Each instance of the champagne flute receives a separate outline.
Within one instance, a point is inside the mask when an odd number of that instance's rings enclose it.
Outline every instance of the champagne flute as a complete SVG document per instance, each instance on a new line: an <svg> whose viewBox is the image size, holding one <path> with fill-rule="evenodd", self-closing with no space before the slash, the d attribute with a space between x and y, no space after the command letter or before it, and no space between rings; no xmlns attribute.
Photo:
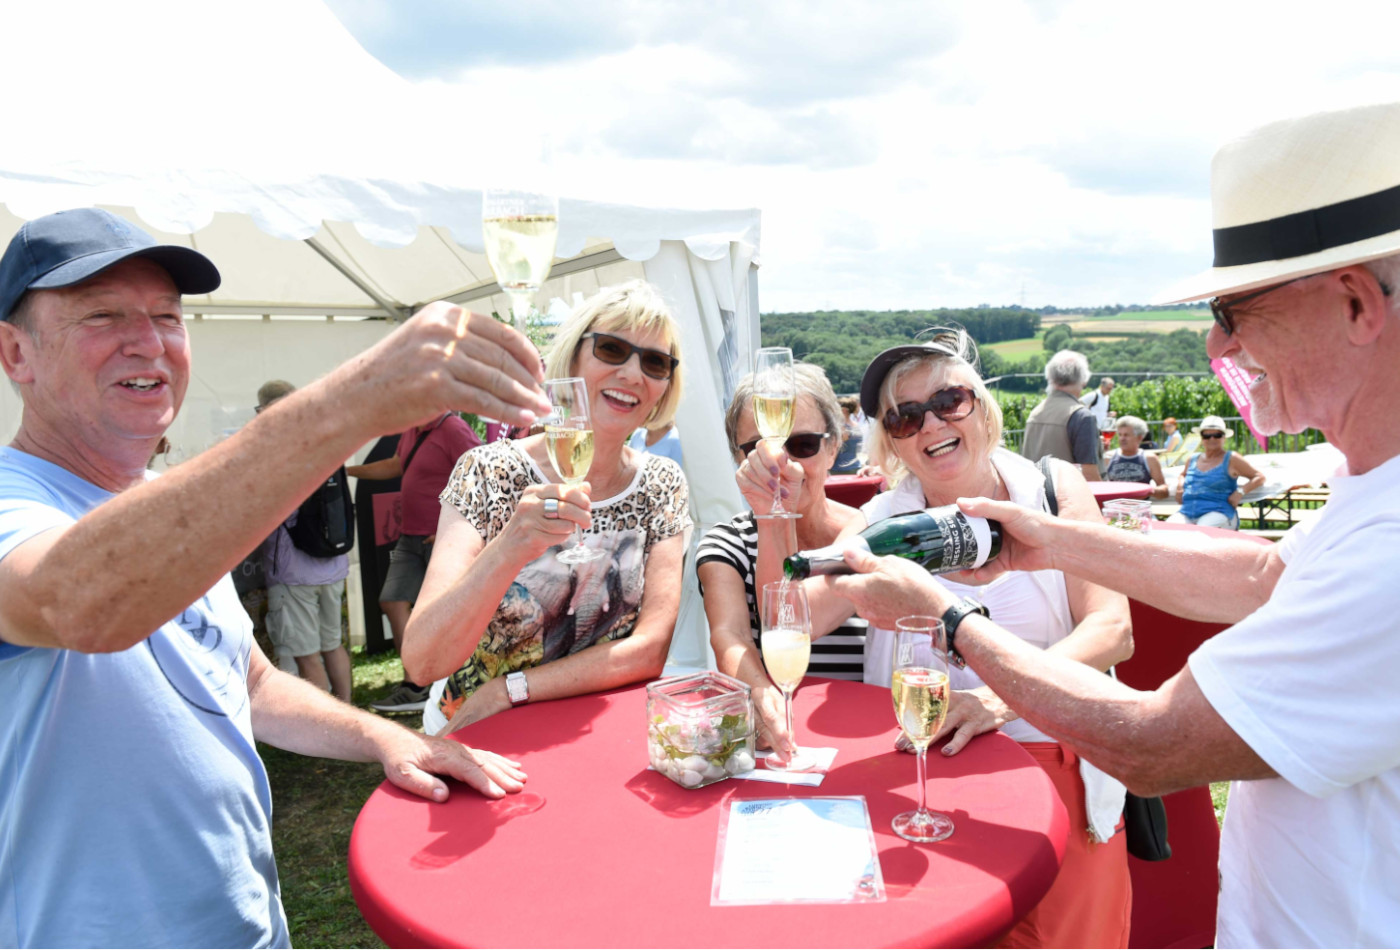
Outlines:
<svg viewBox="0 0 1400 950"><path fill-rule="evenodd" d="M558 198L550 195L509 189L487 189L483 194L483 234L488 261L503 291L510 297L515 326L522 334L526 332L526 319L532 308L532 301L549 274L555 253L558 231Z"/></svg>
<svg viewBox="0 0 1400 950"><path fill-rule="evenodd" d="M760 435L775 454L781 450L793 430L795 410L796 386L791 349L783 347L766 347L758 350L755 357L753 406L756 426ZM755 516L759 518L794 518L802 516L788 511L782 503L781 484L774 491L774 498L768 514Z"/></svg>
<svg viewBox="0 0 1400 950"><path fill-rule="evenodd" d="M892 685L892 696L895 715L904 734L915 748L917 755L918 809L897 815L890 825L898 836L914 842L937 842L949 837L955 829L952 820L946 815L929 811L926 806L926 754L928 746L943 726L950 696L945 631L940 619L929 616L906 616L896 621L896 661Z"/></svg>
<svg viewBox="0 0 1400 950"><path fill-rule="evenodd" d="M807 599L802 585L779 581L764 585L762 595L762 618L761 653L770 678L783 693L786 730L794 745L794 752L785 762L778 762L770 755L765 761L768 768L781 771L803 772L812 770L816 763L812 756L797 748L792 715L793 694L807 671L811 648L810 637L811 625Z"/></svg>
<svg viewBox="0 0 1400 950"><path fill-rule="evenodd" d="M544 384L546 395L551 405L551 416L546 420L545 429L547 452L554 470L567 486L574 487L587 478L594 454L594 433L591 425L588 393L584 379L575 377L546 380ZM575 546L559 551L557 558L561 563L574 564L590 561L603 556L604 551L585 546L581 529L576 525L574 532Z"/></svg>

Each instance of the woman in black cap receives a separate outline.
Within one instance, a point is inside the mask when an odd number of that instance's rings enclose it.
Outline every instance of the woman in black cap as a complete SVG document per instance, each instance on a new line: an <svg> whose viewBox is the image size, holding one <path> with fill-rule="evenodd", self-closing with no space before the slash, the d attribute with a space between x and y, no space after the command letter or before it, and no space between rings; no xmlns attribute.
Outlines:
<svg viewBox="0 0 1400 950"><path fill-rule="evenodd" d="M953 505L959 497L988 497L1047 509L1047 477L1036 464L1001 446L1002 414L976 370L976 347L964 331L939 329L924 343L893 348L878 355L865 372L861 388L862 406L871 420L870 459L895 486L865 504L846 534L885 518L935 506ZM943 755L954 755L974 736L997 728L1023 745L1056 785L1069 813L1072 832L1060 874L1041 903L1006 937L1003 946L1127 946L1131 904L1125 838L1119 829L1124 787L1022 719L969 669L951 669L953 693L944 731ZM981 588L960 584L955 574L937 578L956 594L985 604L993 620L1027 642L1103 670L1131 656L1132 640L1126 597L1056 571L1010 572ZM1078 468L1052 460L1052 478L1059 516L1099 522L1102 517ZM893 633L871 626L867 636L865 681L888 686L893 672Z"/></svg>

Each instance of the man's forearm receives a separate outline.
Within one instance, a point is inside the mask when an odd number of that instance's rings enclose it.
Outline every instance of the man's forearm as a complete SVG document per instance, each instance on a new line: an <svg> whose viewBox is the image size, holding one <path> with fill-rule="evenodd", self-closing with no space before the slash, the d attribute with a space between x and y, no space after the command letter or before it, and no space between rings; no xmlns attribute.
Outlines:
<svg viewBox="0 0 1400 950"><path fill-rule="evenodd" d="M1201 537L1163 532L1149 536L1095 524L1060 521L1056 526L1057 536L1052 548L1055 567L1063 572L1091 581L1185 619L1232 624L1242 619L1266 601L1274 584L1268 560L1269 548L1249 541ZM1210 590L1210 596L1202 597L1200 591Z"/></svg>

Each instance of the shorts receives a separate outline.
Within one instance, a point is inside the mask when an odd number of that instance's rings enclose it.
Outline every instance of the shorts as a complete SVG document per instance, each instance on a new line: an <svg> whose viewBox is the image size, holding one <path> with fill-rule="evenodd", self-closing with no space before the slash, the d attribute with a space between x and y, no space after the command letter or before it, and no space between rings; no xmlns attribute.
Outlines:
<svg viewBox="0 0 1400 950"><path fill-rule="evenodd" d="M390 555L390 566L378 599L382 602L415 602L421 589L432 550L432 544L426 542L426 536L401 535Z"/></svg>
<svg viewBox="0 0 1400 950"><path fill-rule="evenodd" d="M334 651L342 644L342 604L345 581L341 580L330 584L300 586L273 584L268 589L268 610L266 625L277 655L302 657Z"/></svg>

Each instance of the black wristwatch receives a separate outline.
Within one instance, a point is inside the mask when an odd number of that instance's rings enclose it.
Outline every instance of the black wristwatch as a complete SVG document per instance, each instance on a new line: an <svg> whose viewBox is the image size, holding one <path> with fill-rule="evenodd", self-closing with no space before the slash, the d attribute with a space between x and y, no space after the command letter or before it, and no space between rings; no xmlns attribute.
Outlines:
<svg viewBox="0 0 1400 950"><path fill-rule="evenodd" d="M955 645L955 632L963 620L971 614L979 614L990 619L989 610L985 605L970 597L965 597L960 601L955 603L944 612L941 619L944 625L949 660L959 669L967 667L964 659L957 651Z"/></svg>

